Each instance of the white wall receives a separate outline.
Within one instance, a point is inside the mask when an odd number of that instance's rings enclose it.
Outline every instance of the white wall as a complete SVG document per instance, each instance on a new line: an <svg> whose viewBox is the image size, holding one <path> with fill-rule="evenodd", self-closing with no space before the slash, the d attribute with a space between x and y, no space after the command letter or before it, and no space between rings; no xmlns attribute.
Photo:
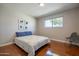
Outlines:
<svg viewBox="0 0 79 59"><path fill-rule="evenodd" d="M79 8L74 8L76 9L69 10L55 15L51 15L46 17L39 18L37 21L37 33L38 35L42 35L47 36L53 39L65 41L66 40L66 36L67 37L73 32L78 32L79 34L79 24L78 26L79 22ZM58 17L61 16L64 18L64 27L62 28L45 28L44 25L45 20L49 19L51 16L51 18L56 17Z"/></svg>
<svg viewBox="0 0 79 59"><path fill-rule="evenodd" d="M35 34L36 28L36 20L34 18L23 13L18 11L19 10L12 10L11 8L5 7L0 7L0 44L5 44L3 43L11 42L15 36L15 32L18 31L19 31L18 28L18 19L22 18L28 21L28 26L27 30L22 30L25 31L32 31L33 33L34 34Z"/></svg>
<svg viewBox="0 0 79 59"><path fill-rule="evenodd" d="M78 22L77 20L77 27L76 25L78 34L79 32L79 8L77 12L76 10L77 14L76 12Z"/></svg>

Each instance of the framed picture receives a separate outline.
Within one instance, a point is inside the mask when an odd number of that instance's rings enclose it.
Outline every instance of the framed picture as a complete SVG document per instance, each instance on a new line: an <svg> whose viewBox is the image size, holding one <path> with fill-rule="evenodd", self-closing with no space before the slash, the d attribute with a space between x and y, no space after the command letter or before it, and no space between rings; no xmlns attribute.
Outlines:
<svg viewBox="0 0 79 59"><path fill-rule="evenodd" d="M27 29L27 26L25 26L25 29Z"/></svg>
<svg viewBox="0 0 79 59"><path fill-rule="evenodd" d="M27 20L25 23L26 24L28 24Z"/></svg>

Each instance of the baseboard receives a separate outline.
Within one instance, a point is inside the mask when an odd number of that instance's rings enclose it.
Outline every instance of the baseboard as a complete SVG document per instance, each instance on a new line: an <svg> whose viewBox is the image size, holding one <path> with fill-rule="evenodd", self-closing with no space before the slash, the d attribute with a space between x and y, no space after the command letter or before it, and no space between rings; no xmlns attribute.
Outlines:
<svg viewBox="0 0 79 59"><path fill-rule="evenodd" d="M69 43L69 42L61 40L54 39L50 39L52 40L61 42L65 43Z"/></svg>
<svg viewBox="0 0 79 59"><path fill-rule="evenodd" d="M13 44L13 42L7 42L9 43L1 44L0 47L2 47L8 45Z"/></svg>
<svg viewBox="0 0 79 59"><path fill-rule="evenodd" d="M2 47L8 45L13 44L13 42L7 42L9 43L1 44L0 47ZM54 39L50 39L52 40L61 42L65 43L70 44L69 42L60 40ZM79 47L79 43L71 43L74 45L78 45Z"/></svg>
<svg viewBox="0 0 79 59"><path fill-rule="evenodd" d="M68 41L64 41L55 39L50 39L52 40L61 42L65 43L70 44ZM74 45L78 45L79 47L79 43L71 43Z"/></svg>

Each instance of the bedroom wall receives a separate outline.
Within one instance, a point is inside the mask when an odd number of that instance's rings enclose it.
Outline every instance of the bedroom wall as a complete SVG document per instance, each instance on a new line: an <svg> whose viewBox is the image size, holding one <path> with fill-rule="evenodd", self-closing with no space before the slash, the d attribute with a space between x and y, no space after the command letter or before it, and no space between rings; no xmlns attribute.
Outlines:
<svg viewBox="0 0 79 59"><path fill-rule="evenodd" d="M78 19L77 23L77 27L76 25L78 34L79 32L79 9L77 13L78 14L76 14Z"/></svg>
<svg viewBox="0 0 79 59"><path fill-rule="evenodd" d="M44 17L46 16L38 18L37 23L37 34L40 35L46 36L52 39L58 40L62 41L60 40L65 41L66 41L66 37L67 37L73 32L78 32L79 34L79 24L78 26L79 22L79 8L75 8L75 9L70 10L60 13L53 15L48 16ZM49 19L49 17L53 18L54 17L60 17L58 16L63 16L64 20L64 24L63 28L45 28L44 25L45 20Z"/></svg>
<svg viewBox="0 0 79 59"><path fill-rule="evenodd" d="M18 11L20 10L14 10L11 8L3 6L0 5L0 45L5 43L12 42L12 40L13 40L15 36L15 32L19 31L18 28L18 19L22 18L28 21L28 28L25 30L21 30L24 31L32 31L33 33L34 34L35 34L36 28L36 22L35 18L34 18L31 16L29 16L21 12Z"/></svg>

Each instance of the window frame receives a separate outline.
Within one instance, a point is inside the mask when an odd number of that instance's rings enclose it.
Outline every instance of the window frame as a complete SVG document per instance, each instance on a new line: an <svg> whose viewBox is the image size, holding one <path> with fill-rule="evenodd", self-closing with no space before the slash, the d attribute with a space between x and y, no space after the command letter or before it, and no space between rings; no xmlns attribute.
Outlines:
<svg viewBox="0 0 79 59"><path fill-rule="evenodd" d="M62 16L50 18L49 20L53 21L54 18L61 18L62 17L62 26L59 27L53 27L53 22L52 22L52 26L51 27L45 27L45 22L44 22L44 26L45 28L63 28L64 27L64 17ZM45 21L46 21L46 20Z"/></svg>

